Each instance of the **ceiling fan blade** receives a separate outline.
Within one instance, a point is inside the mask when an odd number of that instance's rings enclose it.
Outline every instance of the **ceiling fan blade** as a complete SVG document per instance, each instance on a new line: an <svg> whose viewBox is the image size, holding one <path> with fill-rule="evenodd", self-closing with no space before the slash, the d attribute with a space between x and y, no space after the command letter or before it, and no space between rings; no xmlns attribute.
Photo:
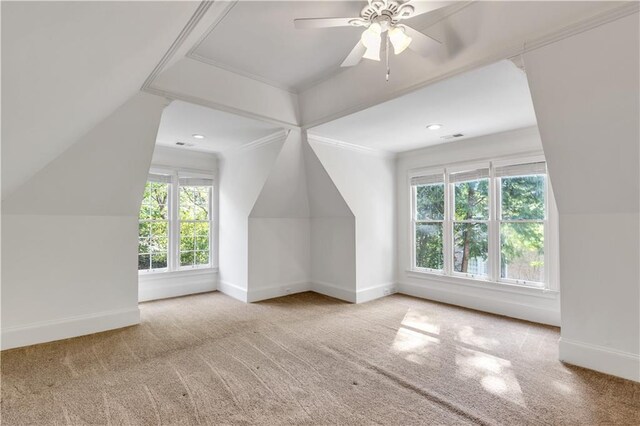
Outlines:
<svg viewBox="0 0 640 426"><path fill-rule="evenodd" d="M452 1L409 1L404 2L400 7L401 11L404 5L413 7L413 12L406 18L401 15L401 19L408 19L443 8L460 2Z"/></svg>
<svg viewBox="0 0 640 426"><path fill-rule="evenodd" d="M412 40L408 47L412 50L418 53L423 56L429 56L437 52L438 49L442 48L442 43L439 41L416 30L408 26L403 25L406 35L412 38Z"/></svg>
<svg viewBox="0 0 640 426"><path fill-rule="evenodd" d="M351 26L350 21L356 20L360 18L301 18L297 19L294 19L294 25L296 29L313 29L335 27Z"/></svg>
<svg viewBox="0 0 640 426"><path fill-rule="evenodd" d="M361 60L366 51L366 48L362 42L359 41L342 63L340 67L349 67L357 65Z"/></svg>

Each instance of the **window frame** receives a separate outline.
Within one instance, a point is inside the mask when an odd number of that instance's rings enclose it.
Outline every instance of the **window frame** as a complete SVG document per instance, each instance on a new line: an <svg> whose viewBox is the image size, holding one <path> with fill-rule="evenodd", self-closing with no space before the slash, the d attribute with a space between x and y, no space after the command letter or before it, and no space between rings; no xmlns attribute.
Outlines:
<svg viewBox="0 0 640 426"><path fill-rule="evenodd" d="M167 268L152 270L138 270L138 275L148 275L181 273L190 271L213 270L217 270L217 234L214 227L215 223L214 218L216 210L216 181L214 175L205 171L183 168L177 168L161 167L152 166L148 174L169 175L168 192L168 239ZM179 204L180 188L179 177L200 178L213 180L209 192L209 262L205 265L180 266L180 231Z"/></svg>
<svg viewBox="0 0 640 426"><path fill-rule="evenodd" d="M203 269L210 269L213 263L212 259L213 259L212 251L213 245L213 234L212 230L214 225L213 220L213 195L214 189L213 184L209 187L208 208L208 220L183 220L179 218L180 196L180 186L179 179L176 183L177 200L176 203L176 240L175 238L176 251L175 258L177 271L185 271ZM208 235L209 245L208 251L209 255L207 264L199 265L192 265L182 266L180 259L180 230L182 222L193 223L208 223L209 227ZM195 256L196 251L192 251Z"/></svg>
<svg viewBox="0 0 640 426"><path fill-rule="evenodd" d="M447 268L446 258L443 257L443 269L424 268L416 266L416 248L415 243L416 225L426 223L442 223L443 241L443 250L446 250L446 240L445 236L446 230L445 224L448 212L447 193L446 188L447 182L444 168L437 168L433 169L421 169L415 173L409 175L409 184L411 197L410 222L412 246L411 255L411 260L412 270L439 275L445 275ZM417 220L417 214L417 185L412 185L411 180L415 177L430 175L438 175L443 174L443 183L445 188L444 193L444 214L442 220Z"/></svg>
<svg viewBox="0 0 640 426"><path fill-rule="evenodd" d="M495 176L495 169L499 167L547 161L542 153L519 156L500 157L485 160L455 163L445 166L409 169L407 181L410 193L410 240L410 255L408 272L426 276L435 275L441 280L459 283L464 282L480 284L485 283L498 284L498 287L522 287L536 291L558 291L558 229L557 209L547 171L545 175L545 218L543 222L544 240L544 283L504 278L500 277L501 248L500 241L501 209L501 178ZM454 187L449 176L454 173L484 168L489 168L489 212L488 221L472 220L471 222L487 223L488 243L488 251L487 276L482 276L454 271L453 224L461 221L454 221L455 210ZM444 270L436 270L416 267L415 214L417 204L416 191L411 182L413 178L434 174L442 171L445 184L445 219L443 223L443 248ZM532 222L540 223L539 219Z"/></svg>
<svg viewBox="0 0 640 426"><path fill-rule="evenodd" d="M167 216L166 220L157 220L141 219L138 216L138 224L142 222L151 223L167 223L167 266L163 268L151 268L142 270L138 270L139 273L146 274L165 273L170 271L170 248L171 208L172 186L170 182L156 182L159 183L165 183L167 186ZM137 255L140 256L139 248L140 240L139 231L140 227L138 226L138 250ZM151 252L149 252L150 260L150 266L153 265ZM141 209L144 204L144 198L141 204ZM147 178L145 185L150 182Z"/></svg>
<svg viewBox="0 0 640 426"><path fill-rule="evenodd" d="M454 264L455 251L454 234L454 225L457 223L481 223L487 225L487 251L489 260L492 247L490 233L492 217L496 214L492 205L493 193L491 174L492 168L490 162L481 162L479 163L469 163L459 166L453 166L445 169L445 174L447 185L444 192L449 194L449 210L450 214L446 217L450 223L450 228L445 238L449 238L449 252L444 254L450 260L450 266L448 270L448 275L456 277L460 277L478 280L489 280L492 276L492 267L490 261L487 262L487 276L455 271ZM488 192L487 219L483 220L465 220L459 221L455 219L455 186L456 182L451 182L449 175L467 171L481 170L486 168L489 172L488 181Z"/></svg>

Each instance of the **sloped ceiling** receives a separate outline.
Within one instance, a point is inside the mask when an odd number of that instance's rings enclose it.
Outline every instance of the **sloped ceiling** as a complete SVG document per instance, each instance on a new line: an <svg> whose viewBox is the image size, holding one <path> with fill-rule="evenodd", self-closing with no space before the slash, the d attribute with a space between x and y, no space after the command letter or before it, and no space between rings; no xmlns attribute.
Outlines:
<svg viewBox="0 0 640 426"><path fill-rule="evenodd" d="M2 195L3 199L70 146L137 92L198 7L198 2L146 2L2 2Z"/></svg>

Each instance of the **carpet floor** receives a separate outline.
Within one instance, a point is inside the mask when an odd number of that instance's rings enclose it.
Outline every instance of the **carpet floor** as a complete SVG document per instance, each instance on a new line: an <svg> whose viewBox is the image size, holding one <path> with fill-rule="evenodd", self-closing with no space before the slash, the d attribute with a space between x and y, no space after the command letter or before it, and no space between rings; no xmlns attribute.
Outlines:
<svg viewBox="0 0 640 426"><path fill-rule="evenodd" d="M640 425L640 384L558 362L559 329L398 295L354 306L312 292L246 305L217 292L141 304L142 323L134 327L2 352L1 420L3 425L106 424L116 425L279 424L435 424L574 425Z"/></svg>

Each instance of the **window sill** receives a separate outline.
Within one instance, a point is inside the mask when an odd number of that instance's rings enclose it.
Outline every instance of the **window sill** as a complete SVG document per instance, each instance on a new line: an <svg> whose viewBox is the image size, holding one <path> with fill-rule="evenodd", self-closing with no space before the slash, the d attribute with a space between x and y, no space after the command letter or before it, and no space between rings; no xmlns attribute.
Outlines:
<svg viewBox="0 0 640 426"><path fill-rule="evenodd" d="M197 268L173 271L142 272L138 272L139 280L143 281L162 280L169 278L178 277L183 277L203 275L214 274L218 272L218 267L209 267L207 268Z"/></svg>
<svg viewBox="0 0 640 426"><path fill-rule="evenodd" d="M512 293L524 295L533 296L549 299L557 299L559 295L559 291L542 288L502 282L496 282L477 278L473 278L458 276L449 276L434 272L411 270L405 270L407 277L432 281L447 285L454 285L477 288L500 292Z"/></svg>

